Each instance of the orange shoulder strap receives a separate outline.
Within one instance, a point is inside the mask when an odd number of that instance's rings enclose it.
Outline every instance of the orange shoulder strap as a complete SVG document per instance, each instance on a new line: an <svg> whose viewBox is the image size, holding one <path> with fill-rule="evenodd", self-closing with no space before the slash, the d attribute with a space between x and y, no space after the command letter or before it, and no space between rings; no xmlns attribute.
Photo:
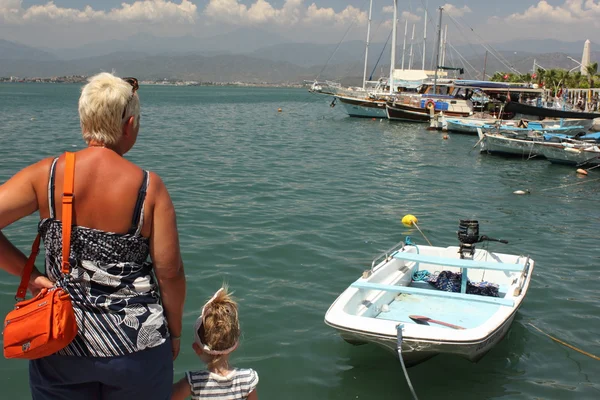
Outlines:
<svg viewBox="0 0 600 400"><path fill-rule="evenodd" d="M35 239L33 243L30 255L24 268L22 274L21 281L16 294L14 298L18 301L24 300L26 296L28 286L30 277L33 270L36 258L39 252L40 242L40 235L38 234Z"/></svg>
<svg viewBox="0 0 600 400"><path fill-rule="evenodd" d="M73 202L75 153L67 152L65 154L66 162L64 180L63 198L62 219L63 232L62 263L62 273L66 275L70 273L69 255L70 251L70 242L72 226L72 212ZM31 252L22 273L21 280L15 298L17 300L23 300L26 296L29 280L34 267L36 258L39 252L40 243L41 239L39 233L33 242Z"/></svg>
<svg viewBox="0 0 600 400"><path fill-rule="evenodd" d="M66 152L65 155L66 162L65 167L62 204L62 272L65 276L70 273L70 265L69 261L70 249L70 243L72 227L73 200L74 196L74 177L75 153L70 152Z"/></svg>

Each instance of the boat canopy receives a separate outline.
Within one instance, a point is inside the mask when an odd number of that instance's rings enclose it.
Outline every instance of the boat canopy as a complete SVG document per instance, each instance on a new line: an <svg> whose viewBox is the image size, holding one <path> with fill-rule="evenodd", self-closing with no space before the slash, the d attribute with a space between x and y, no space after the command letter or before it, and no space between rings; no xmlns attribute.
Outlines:
<svg viewBox="0 0 600 400"><path fill-rule="evenodd" d="M489 93L496 92L501 92L505 93L509 92L518 93L544 93L544 89L530 87L526 84L519 83L519 84L500 82L473 80L455 80L453 83L455 87L469 88L474 89L481 89L481 90Z"/></svg>
<svg viewBox="0 0 600 400"><path fill-rule="evenodd" d="M394 87L401 87L409 89L415 89L419 87L423 82L429 78L427 73L423 70L409 70L395 69L393 76Z"/></svg>

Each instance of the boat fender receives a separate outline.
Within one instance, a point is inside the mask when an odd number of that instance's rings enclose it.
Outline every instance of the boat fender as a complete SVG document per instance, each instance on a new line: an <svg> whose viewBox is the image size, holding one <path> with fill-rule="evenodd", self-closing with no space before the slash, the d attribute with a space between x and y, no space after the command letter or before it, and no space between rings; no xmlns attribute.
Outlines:
<svg viewBox="0 0 600 400"><path fill-rule="evenodd" d="M581 153L582 152L578 149L567 147L566 148L565 146L564 151L577 154Z"/></svg>
<svg viewBox="0 0 600 400"><path fill-rule="evenodd" d="M517 190L513 192L513 194L520 195L530 194L530 191L528 190Z"/></svg>
<svg viewBox="0 0 600 400"><path fill-rule="evenodd" d="M435 104L433 100L427 100L426 105L425 103L425 108L428 110L434 109L435 108Z"/></svg>

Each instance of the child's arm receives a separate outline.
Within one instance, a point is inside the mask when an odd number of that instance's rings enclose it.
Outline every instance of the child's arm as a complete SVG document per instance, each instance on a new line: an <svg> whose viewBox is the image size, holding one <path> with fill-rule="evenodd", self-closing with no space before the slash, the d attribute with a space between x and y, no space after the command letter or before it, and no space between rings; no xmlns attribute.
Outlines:
<svg viewBox="0 0 600 400"><path fill-rule="evenodd" d="M184 400L190 396L191 396L191 389L186 376L173 385L171 400Z"/></svg>
<svg viewBox="0 0 600 400"><path fill-rule="evenodd" d="M246 399L247 400L258 400L257 390L255 388L248 396Z"/></svg>

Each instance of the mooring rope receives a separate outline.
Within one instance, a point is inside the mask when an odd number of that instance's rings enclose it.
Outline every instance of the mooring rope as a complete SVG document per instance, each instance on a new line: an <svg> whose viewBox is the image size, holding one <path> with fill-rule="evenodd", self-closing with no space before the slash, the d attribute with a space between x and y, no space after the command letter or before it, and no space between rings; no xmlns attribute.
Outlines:
<svg viewBox="0 0 600 400"><path fill-rule="evenodd" d="M540 189L540 191L544 191L556 189L560 188L565 187L583 184L588 182L599 181L600 179L600 178L595 178L597 179L582 181L584 182L579 182L568 184L560 185L556 187L547 188L543 189Z"/></svg>
<svg viewBox="0 0 600 400"><path fill-rule="evenodd" d="M561 340L554 337L546 333L531 323L527 323L530 325L535 329L544 335L548 337L554 341L580 353L589 357L595 360L596 360L600 361L600 357L599 357L587 352L580 349Z"/></svg>

